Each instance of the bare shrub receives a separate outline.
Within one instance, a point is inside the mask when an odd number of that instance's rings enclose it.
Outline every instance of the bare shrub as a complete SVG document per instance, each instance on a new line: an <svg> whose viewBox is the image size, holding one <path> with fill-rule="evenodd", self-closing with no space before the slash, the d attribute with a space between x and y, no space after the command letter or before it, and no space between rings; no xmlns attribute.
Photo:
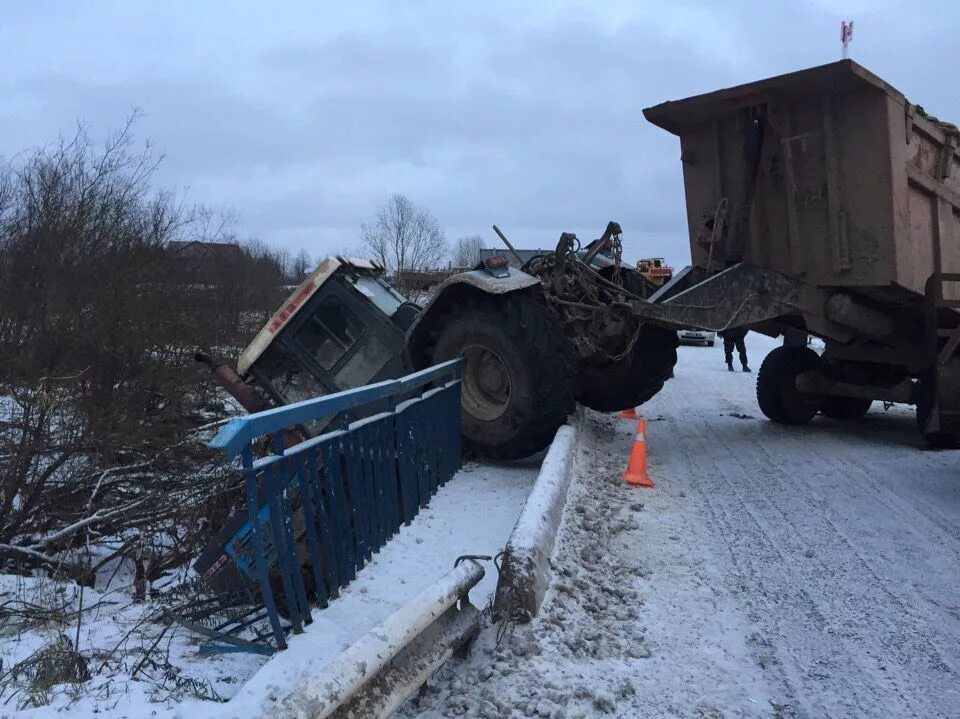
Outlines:
<svg viewBox="0 0 960 719"><path fill-rule="evenodd" d="M104 453L138 433L141 442L168 439L165 432L144 431L143 422L176 420L189 412L194 396L185 390L183 370L198 347L236 347L254 322L264 319L275 304L282 272L271 253L255 242L218 255L219 262L184 263L168 250L170 242L195 240L206 243L234 239L223 235L223 226L204 209L189 206L169 192L152 190L150 181L160 159L147 145L138 150L132 145L132 119L101 148L96 147L81 128L73 138L39 150L0 171L0 383L33 384L43 376L76 376L79 402Z"/></svg>
<svg viewBox="0 0 960 719"><path fill-rule="evenodd" d="M0 569L23 571L41 567L84 584L92 584L100 568L117 557L133 558L144 582L155 581L163 572L188 562L208 535L235 508L240 484L232 469L208 454L198 436L187 435L177 443L138 460L105 468L92 460L90 426L71 400L70 382L54 383L47 381L31 391L15 391L6 428L0 431Z"/></svg>
<svg viewBox="0 0 960 719"><path fill-rule="evenodd" d="M44 582L75 589L72 599L59 592L41 600L26 593L0 594L0 634L52 632L50 643L13 667L0 667L0 697L21 708L44 705L64 682L81 693L91 677L125 671L155 683L159 696L193 694L217 699L212 686L182 675L163 655L160 642L171 630L159 597L237 506L242 485L232 468L206 449L205 441L229 408L192 357L199 351L234 357L284 298L285 256L254 240L240 241L228 232L223 217L151 185L160 157L148 145L134 146L132 118L101 147L83 131L0 165L0 573L17 575L16 582ZM116 605L119 592L142 617L114 649L79 648L81 625L101 606ZM84 587L95 587L97 600L84 605ZM120 587L113 579L122 568Z"/></svg>
<svg viewBox="0 0 960 719"><path fill-rule="evenodd" d="M194 555L210 525L230 510L234 501L232 477L189 431L224 414L205 371L191 361L198 349L234 355L268 317L282 298L283 269L277 253L255 241L240 242L226 232L222 218L173 194L150 186L161 157L148 146L134 146L132 118L102 146L95 145L82 128L74 135L0 166L0 566L26 572L41 567L88 583L105 556L97 551L82 559L77 550L110 537L109 556L137 556L146 582ZM172 246L194 245L199 251L187 254L171 251Z"/></svg>

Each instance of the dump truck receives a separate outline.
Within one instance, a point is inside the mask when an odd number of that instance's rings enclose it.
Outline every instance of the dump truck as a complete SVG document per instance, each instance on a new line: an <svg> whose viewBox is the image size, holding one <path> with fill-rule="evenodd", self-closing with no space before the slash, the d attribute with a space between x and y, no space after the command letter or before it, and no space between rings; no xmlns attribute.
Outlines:
<svg viewBox="0 0 960 719"><path fill-rule="evenodd" d="M756 379L759 408L770 420L790 424L807 423L819 414L838 419L858 419L877 401L916 404L918 428L931 444L944 447L960 446L960 204L960 135L956 126L937 119L878 77L850 59L644 109L646 119L679 137L692 265L675 276L651 300L671 318L686 313L692 326L715 330L743 325L786 341L765 358ZM809 334L824 339L825 349L819 356L801 339Z"/></svg>

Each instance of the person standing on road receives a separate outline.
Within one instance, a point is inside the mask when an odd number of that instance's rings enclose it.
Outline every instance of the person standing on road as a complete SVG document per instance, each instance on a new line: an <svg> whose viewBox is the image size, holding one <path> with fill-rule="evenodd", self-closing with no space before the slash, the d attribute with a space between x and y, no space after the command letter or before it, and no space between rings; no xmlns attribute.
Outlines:
<svg viewBox="0 0 960 719"><path fill-rule="evenodd" d="M750 372L745 344L745 337L748 331L746 328L735 328L720 332L724 345L725 360L729 371L733 372L733 353L734 347L738 351L739 357L742 367L742 372Z"/></svg>

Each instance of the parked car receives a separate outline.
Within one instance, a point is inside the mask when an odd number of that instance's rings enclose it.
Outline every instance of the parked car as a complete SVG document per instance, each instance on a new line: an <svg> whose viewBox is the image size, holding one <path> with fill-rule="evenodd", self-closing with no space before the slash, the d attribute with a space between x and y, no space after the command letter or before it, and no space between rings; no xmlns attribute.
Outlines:
<svg viewBox="0 0 960 719"><path fill-rule="evenodd" d="M690 344L703 344L707 346L714 346L716 339L716 332L696 329L682 329L678 331L678 337L681 343Z"/></svg>

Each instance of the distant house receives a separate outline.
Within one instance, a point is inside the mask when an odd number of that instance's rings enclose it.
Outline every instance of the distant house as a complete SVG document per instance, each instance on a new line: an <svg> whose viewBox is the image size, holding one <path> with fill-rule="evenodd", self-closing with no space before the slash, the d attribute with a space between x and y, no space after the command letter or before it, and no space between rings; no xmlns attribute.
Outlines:
<svg viewBox="0 0 960 719"><path fill-rule="evenodd" d="M225 260L230 261L242 256L242 249L236 243L225 243L194 241L169 241L166 245L167 250L174 257L187 262L196 263L202 263L214 260Z"/></svg>
<svg viewBox="0 0 960 719"><path fill-rule="evenodd" d="M431 292L446 279L461 270L457 268L447 268L449 269L426 270L403 270L395 274L393 284L403 292L415 292L420 293Z"/></svg>
<svg viewBox="0 0 960 719"><path fill-rule="evenodd" d="M509 265L518 268L534 257L540 255L551 254L556 250L544 249L520 249L516 250L523 262L519 262L512 252L505 248L497 248L495 249L480 249L480 256L481 260L485 260L494 255L502 255L506 257Z"/></svg>
<svg viewBox="0 0 960 719"><path fill-rule="evenodd" d="M190 281L196 286L214 286L237 281L238 273L247 259L240 246L233 243L222 243L194 241L169 241L165 247L168 259L174 272L175 281Z"/></svg>

